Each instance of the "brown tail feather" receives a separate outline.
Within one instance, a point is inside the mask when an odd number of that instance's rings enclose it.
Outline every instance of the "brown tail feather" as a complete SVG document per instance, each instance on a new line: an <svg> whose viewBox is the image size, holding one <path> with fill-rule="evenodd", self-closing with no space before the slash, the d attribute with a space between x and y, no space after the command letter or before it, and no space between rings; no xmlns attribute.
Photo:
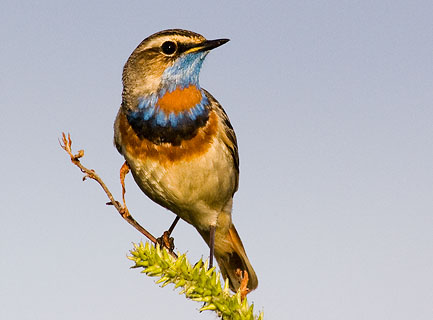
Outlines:
<svg viewBox="0 0 433 320"><path fill-rule="evenodd" d="M232 223L229 230L226 234L222 234L217 230L215 238L215 257L217 261L224 279L228 278L232 290L236 292L239 288L241 280L237 271L238 269L248 272L249 279L247 287L251 291L257 288L258 284L258 280L255 272L251 265L247 256L241 240L233 224Z"/></svg>

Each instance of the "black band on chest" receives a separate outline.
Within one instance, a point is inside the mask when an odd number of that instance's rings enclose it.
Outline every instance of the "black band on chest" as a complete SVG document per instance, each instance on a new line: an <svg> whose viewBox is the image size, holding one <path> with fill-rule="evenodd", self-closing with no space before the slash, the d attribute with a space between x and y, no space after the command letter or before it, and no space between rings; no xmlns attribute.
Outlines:
<svg viewBox="0 0 433 320"><path fill-rule="evenodd" d="M163 115L160 112L147 119L144 111L130 111L127 115L127 119L132 128L140 139L146 139L156 144L169 143L173 145L179 145L184 140L192 139L197 133L198 129L206 125L206 124L209 119L209 110L205 107L199 110L189 111L177 114ZM161 121L161 117L165 117L166 121Z"/></svg>

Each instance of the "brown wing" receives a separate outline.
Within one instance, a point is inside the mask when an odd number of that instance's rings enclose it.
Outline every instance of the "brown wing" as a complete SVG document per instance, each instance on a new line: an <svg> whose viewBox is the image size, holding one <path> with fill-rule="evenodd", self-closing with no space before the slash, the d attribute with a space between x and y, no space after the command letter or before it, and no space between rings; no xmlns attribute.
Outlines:
<svg viewBox="0 0 433 320"><path fill-rule="evenodd" d="M225 133L225 139L223 139L225 144L229 150L232 156L233 160L233 164L236 170L236 184L234 189L233 194L238 190L239 176L239 158L237 141L236 137L235 132L225 111L219 103L210 93L203 89L207 97L211 103L212 107L217 113L223 124Z"/></svg>

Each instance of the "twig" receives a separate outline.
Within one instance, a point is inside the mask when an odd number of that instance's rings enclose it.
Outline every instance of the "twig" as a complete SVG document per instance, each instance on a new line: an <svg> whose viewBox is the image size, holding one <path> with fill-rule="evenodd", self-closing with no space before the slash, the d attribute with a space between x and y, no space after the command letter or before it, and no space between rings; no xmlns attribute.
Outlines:
<svg viewBox="0 0 433 320"><path fill-rule="evenodd" d="M116 200L114 198L112 194L108 188L102 180L96 173L93 169L89 169L85 167L81 164L80 160L84 155L84 150L79 150L77 154L73 155L71 147L72 141L69 133L67 137L65 133L62 133L62 142L59 141L61 146L69 155L72 163L78 167L84 175L83 181L89 178L96 181L102 188L106 194L110 201L106 205L113 205L121 216L124 219L131 225L155 244L157 243L157 239L149 232L144 228L132 217L125 203L125 201L123 206ZM167 248L170 254L175 258L178 256L168 248ZM122 196L124 202L124 186L122 184ZM123 179L127 172L123 172ZM122 169L126 171L123 165ZM122 176L122 170L120 175Z"/></svg>
<svg viewBox="0 0 433 320"><path fill-rule="evenodd" d="M236 273L239 277L241 280L240 286L239 290L241 299L243 301L249 292L249 290L247 286L249 278L248 273L247 271L243 271L243 274L242 271L239 269L237 269Z"/></svg>

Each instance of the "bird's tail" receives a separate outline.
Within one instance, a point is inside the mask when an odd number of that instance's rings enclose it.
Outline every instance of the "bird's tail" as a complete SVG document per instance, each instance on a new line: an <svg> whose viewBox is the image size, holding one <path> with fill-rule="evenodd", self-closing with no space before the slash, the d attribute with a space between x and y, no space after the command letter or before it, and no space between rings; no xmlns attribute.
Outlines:
<svg viewBox="0 0 433 320"><path fill-rule="evenodd" d="M224 279L229 279L230 288L235 292L239 289L241 281L238 270L247 271L248 275L248 283L247 287L251 291L257 288L258 284L258 280L255 272L247 256L241 240L233 224L231 224L229 230L223 233L217 228L215 236L215 257L217 261ZM202 236L206 239L206 235L202 234Z"/></svg>

